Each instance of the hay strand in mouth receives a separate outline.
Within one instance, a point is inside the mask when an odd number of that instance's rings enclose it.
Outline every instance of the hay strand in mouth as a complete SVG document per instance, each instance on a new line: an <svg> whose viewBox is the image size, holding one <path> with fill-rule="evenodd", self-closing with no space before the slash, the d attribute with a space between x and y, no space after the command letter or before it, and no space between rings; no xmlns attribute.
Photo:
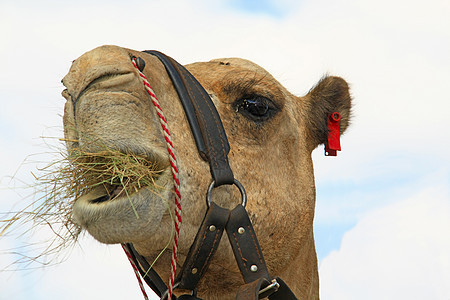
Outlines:
<svg viewBox="0 0 450 300"><path fill-rule="evenodd" d="M62 145L58 146L56 159L32 173L35 181L31 186L33 199L23 208L16 212L12 212L0 215L0 238L21 225L27 225L27 232L31 231L35 232L38 227L44 225L52 231L54 238L46 242L46 246L40 250L37 256L25 255L14 264L37 262L47 265L46 260L39 260L43 257L47 258L74 244L82 229L72 221L72 205L80 197L101 186L108 194L106 201L113 201L120 197L127 197L138 219L139 216L129 196L146 186L158 194L158 188L155 184L155 180L161 172L156 164L145 157L131 153L126 153L106 146L96 139L94 147L100 151L91 152L78 148L73 148L67 152ZM67 142L63 138L59 141Z"/></svg>
<svg viewBox="0 0 450 300"><path fill-rule="evenodd" d="M77 148L70 150L67 158L70 163L59 170L60 175L67 183L69 198L77 199L81 196L91 191L98 186L102 186L108 194L108 199L114 200L119 197L128 197L132 194L145 187L156 187L155 183L155 179L160 173L154 163L143 157L130 153L125 153L109 148L96 152L89 152ZM134 207L133 203L130 201L137 218L140 218Z"/></svg>

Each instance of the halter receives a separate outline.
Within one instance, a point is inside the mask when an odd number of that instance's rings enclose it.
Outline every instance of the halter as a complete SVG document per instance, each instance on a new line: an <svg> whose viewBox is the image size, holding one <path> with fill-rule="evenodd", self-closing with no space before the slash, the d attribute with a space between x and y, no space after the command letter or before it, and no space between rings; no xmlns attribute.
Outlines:
<svg viewBox="0 0 450 300"><path fill-rule="evenodd" d="M145 61L139 57L132 57L132 63L137 68L147 90L157 111L168 147L174 181L175 195L175 228L171 274L168 287L143 256L136 251L132 244L122 244L136 274L145 298L148 298L139 276L139 273L148 285L161 299L183 300L201 300L196 295L197 284L205 273L212 258L217 249L223 233L226 232L239 268L245 282L238 290L236 299L261 299L267 297L272 300L283 299L290 300L298 299L280 278L270 276L254 230L245 207L247 201L245 189L240 182L235 179L228 160L228 155L230 148L220 117L209 95L192 74L176 61L162 53L155 51L144 51L144 53L156 56L163 64L176 90L183 107L199 153L202 159L209 163L212 180L207 192L207 211L182 267L175 279L179 228L181 224L181 212L178 173L172 142L165 118L158 100L146 78L142 72L145 66ZM213 189L222 185L236 185L239 189L242 199L241 203L231 210L223 208L211 200L211 193ZM173 293L174 288L193 291L191 295L183 295L176 297Z"/></svg>

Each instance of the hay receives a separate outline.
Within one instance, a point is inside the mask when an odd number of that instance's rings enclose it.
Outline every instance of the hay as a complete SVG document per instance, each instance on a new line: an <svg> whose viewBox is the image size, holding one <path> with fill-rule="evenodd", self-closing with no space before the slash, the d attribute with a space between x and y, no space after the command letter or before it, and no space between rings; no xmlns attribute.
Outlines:
<svg viewBox="0 0 450 300"><path fill-rule="evenodd" d="M68 163L59 168L57 172L57 176L51 176L48 178L41 177L37 179L46 185L64 182L65 189L63 192L66 198L75 200L99 186L103 186L111 200L123 196L128 196L144 187L155 187L155 179L159 174L154 163L143 157L130 153L126 153L103 146L104 150L97 152L87 152L78 148L72 149L65 159ZM136 218L140 218L135 209ZM129 203L133 206L133 202Z"/></svg>
<svg viewBox="0 0 450 300"><path fill-rule="evenodd" d="M114 201L116 197L129 196L140 189L146 187L151 187L156 193L158 188L154 183L160 172L155 164L143 157L130 153L124 153L106 146L98 140L94 140L95 145L100 151L94 153L85 151L79 148L75 148L67 151L64 144L58 150L58 157L52 162L32 173L36 182L32 186L35 199L24 208L17 212L12 212L0 218L0 237L11 231L13 227L31 224L31 228L26 231L34 230L41 225L48 226L55 235L55 239L49 240L37 256L28 256L18 259L17 263L38 261L43 264L49 264L38 259L43 257L47 258L59 254L61 250L75 244L81 232L81 228L72 221L72 207L75 200L102 185L109 194L109 201ZM130 202L138 219L139 217L130 200Z"/></svg>

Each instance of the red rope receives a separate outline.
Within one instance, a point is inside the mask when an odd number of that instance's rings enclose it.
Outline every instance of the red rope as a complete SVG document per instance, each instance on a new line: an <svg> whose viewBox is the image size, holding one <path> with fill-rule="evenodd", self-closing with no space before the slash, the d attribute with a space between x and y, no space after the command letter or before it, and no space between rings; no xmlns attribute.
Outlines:
<svg viewBox="0 0 450 300"><path fill-rule="evenodd" d="M125 252L130 263L131 264L134 271L135 275L137 279L141 290L143 294L145 300L149 300L148 295L147 295L143 284L139 273L137 267L134 262L130 253L128 250L128 248L123 244L121 244L122 247Z"/></svg>
<svg viewBox="0 0 450 300"><path fill-rule="evenodd" d="M175 215L174 222L175 231L173 239L173 243L171 265L171 271L168 288L168 299L172 299L174 280L176 272L178 241L180 227L182 222L181 213L182 212L180 202L181 202L180 185L177 163L174 152L173 142L168 127L167 122L157 98L146 77L139 69L136 64L135 59L132 59L132 63L138 71L146 90L149 95L156 110L163 131L167 146L174 184L175 200L175 206L174 211ZM138 278L145 300L147 296L142 286L142 282L139 277L134 263L132 263L133 268ZM127 256L130 254L126 250Z"/></svg>

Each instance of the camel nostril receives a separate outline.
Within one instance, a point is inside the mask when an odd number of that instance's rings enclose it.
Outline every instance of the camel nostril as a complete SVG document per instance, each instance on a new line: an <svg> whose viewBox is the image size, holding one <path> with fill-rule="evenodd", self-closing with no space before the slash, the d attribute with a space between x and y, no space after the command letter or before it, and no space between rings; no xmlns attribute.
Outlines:
<svg viewBox="0 0 450 300"><path fill-rule="evenodd" d="M62 94L63 97L67 100L71 97L67 89L64 89L61 94Z"/></svg>

